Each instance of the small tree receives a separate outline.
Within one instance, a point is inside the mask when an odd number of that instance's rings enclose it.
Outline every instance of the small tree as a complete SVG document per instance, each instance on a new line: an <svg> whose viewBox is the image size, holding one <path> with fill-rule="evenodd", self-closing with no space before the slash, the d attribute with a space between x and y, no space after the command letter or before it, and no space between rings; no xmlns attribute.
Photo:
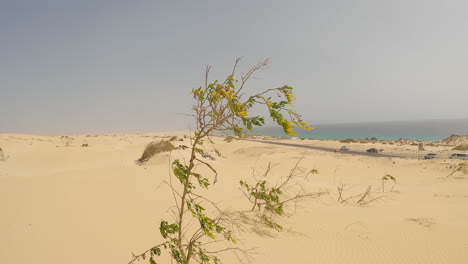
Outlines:
<svg viewBox="0 0 468 264"><path fill-rule="evenodd" d="M269 65L270 61L266 60L254 66L238 80L234 77L240 60L237 59L230 75L222 82L216 80L209 83L210 66L206 68L205 85L190 91L195 100L192 117L196 123L196 129L191 137L190 157L186 163L176 160L172 161L172 172L179 184L172 183L172 179L168 184L172 191L176 210L174 222L161 221L159 229L164 242L151 248L140 254L134 256L130 263L148 257L151 263L156 263L155 257L161 255L163 249L167 250L174 261L179 264L188 264L194 262L206 264L220 262L218 255L221 251L232 250L237 251L242 250L232 246L222 249L210 250L206 248L218 241L233 243L237 242L232 231L227 225L231 220L226 213L222 212L215 203L196 193L197 188L208 189L212 183L216 184L218 175L215 169L201 158L206 152L207 143L221 157L221 153L213 146L211 137L214 132L232 131L236 136L241 137L246 130L252 130L253 126L261 126L266 123L263 116L250 116L252 108L257 105L263 105L268 109L271 119L282 127L285 133L292 136L296 135L293 129L295 125L306 129L310 129L297 113L293 109L293 88L286 85L280 87L268 89L260 93L248 94L247 83L257 71L264 69ZM199 166L205 166L214 173L212 181L196 171ZM215 216L209 215L205 203L219 213ZM196 219L199 225L195 228L188 224L190 218Z"/></svg>

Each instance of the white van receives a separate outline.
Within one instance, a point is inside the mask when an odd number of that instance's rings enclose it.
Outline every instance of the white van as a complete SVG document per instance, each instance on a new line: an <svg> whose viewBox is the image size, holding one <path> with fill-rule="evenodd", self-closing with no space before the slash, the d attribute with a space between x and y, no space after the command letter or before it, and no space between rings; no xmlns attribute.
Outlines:
<svg viewBox="0 0 468 264"><path fill-rule="evenodd" d="M455 153L451 155L450 158L451 159L457 159L468 160L468 153Z"/></svg>

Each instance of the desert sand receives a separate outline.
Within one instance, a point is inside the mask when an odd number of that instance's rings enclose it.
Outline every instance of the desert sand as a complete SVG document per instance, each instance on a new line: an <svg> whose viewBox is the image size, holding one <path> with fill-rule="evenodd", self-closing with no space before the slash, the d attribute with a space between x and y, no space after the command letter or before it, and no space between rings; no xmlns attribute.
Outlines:
<svg viewBox="0 0 468 264"><path fill-rule="evenodd" d="M249 220L255 219L252 213L237 236L242 247L255 249L254 264L309 263L468 263L468 175L459 172L447 177L461 161L446 159L452 147L440 145L426 146L426 152L440 153L440 159L417 160L417 146L401 143L359 143L345 144L359 150L375 147L389 153L403 153L414 158L388 158L368 157L273 145L260 142L234 140L228 144L222 137L213 137L217 147L225 157L210 161L219 174L218 183L211 188L207 196L232 212L247 212L251 206L239 189L239 179L251 181L253 168L260 173L271 161L272 169L269 180L279 182L301 157L300 166L308 170L315 169L320 172L301 180L300 185L306 192L328 192L318 198L301 200L286 209L287 215L279 220L285 229L281 233ZM172 204L169 190L162 182L169 178L169 160L186 157L188 150L176 150L155 156L141 167L135 163L149 142L176 136L182 138L185 132L148 134L92 135L52 137L12 134L0 134L0 146L5 160L0 162L0 259L2 263L16 264L25 263L47 264L66 263L129 263L132 252L139 253L162 241L158 230L160 219L171 219L168 209ZM285 139L283 141L337 148L344 144L336 141ZM342 198L346 199L364 192L371 185L372 191L367 199L368 203L358 204L355 199L339 202L338 186L343 186ZM398 183L387 181L382 193L382 177L387 174L394 176ZM237 259L227 254L220 256L224 263L237 263ZM187 139L173 143L190 145Z"/></svg>

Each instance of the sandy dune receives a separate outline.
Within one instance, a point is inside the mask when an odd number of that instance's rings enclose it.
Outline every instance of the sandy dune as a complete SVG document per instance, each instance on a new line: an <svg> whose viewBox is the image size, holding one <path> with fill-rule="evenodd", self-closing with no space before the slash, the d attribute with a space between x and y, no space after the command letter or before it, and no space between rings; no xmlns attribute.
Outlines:
<svg viewBox="0 0 468 264"><path fill-rule="evenodd" d="M211 163L219 171L219 180L207 195L225 208L238 212L250 209L250 205L239 190L239 179L251 180L253 167L258 172L264 170L270 161L273 166L271 181L280 181L301 157L301 167L319 170L319 174L310 175L300 183L305 190L311 192L329 192L319 198L304 200L288 208L288 216L280 219L285 231L279 233L252 222L253 214L247 214L243 232L237 234L245 248L256 247L255 263L269 264L298 263L468 263L468 175L459 173L446 177L460 161L445 159L423 160L414 159L365 157L234 140L231 144L216 136L216 145L226 158L219 158ZM174 135L183 136L183 132L170 133L52 137L0 134L0 144L6 161L0 161L0 258L2 263L35 263L44 264L67 263L128 263L132 252L138 253L161 241L158 227L160 219L171 219L167 209L171 206L169 191L161 182L168 179L168 160L187 156L187 150L178 150L155 157L142 167L135 164L147 143ZM375 143L351 144L353 149L382 148L389 152L416 155L418 146ZM372 184L371 202L361 205L352 200L345 203L338 202L337 186L344 186L343 199L362 193ZM297 143L312 144L336 148L344 144L330 141L290 140ZM397 178L397 184L386 182L386 192L382 194L381 179L387 173ZM450 147L428 146L427 151L448 155ZM226 254L223 258L224 263L237 263L236 259ZM189 145L187 140L175 144Z"/></svg>

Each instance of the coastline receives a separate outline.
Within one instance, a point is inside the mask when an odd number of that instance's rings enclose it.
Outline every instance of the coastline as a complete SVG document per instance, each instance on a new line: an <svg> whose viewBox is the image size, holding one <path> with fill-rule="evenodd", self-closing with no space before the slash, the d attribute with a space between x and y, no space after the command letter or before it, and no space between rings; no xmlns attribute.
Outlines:
<svg viewBox="0 0 468 264"><path fill-rule="evenodd" d="M315 128L310 131L297 130L298 138L311 138L319 140L330 139L334 139L341 140L349 138L362 140L374 138L381 140L398 140L403 139L428 142L435 142L443 140L451 135L468 135L468 119L457 119L453 120L436 120L404 121L379 122L361 123L325 124L311 125ZM281 129L277 127L258 127L250 134L280 137L285 137Z"/></svg>

